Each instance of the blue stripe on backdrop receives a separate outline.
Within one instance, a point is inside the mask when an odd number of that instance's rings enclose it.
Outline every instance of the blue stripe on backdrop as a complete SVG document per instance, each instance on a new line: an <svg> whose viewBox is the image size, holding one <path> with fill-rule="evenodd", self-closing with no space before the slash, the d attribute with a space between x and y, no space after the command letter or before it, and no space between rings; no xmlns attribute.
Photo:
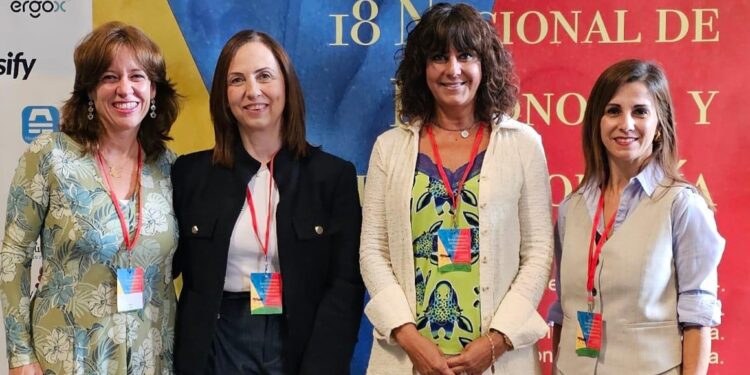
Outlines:
<svg viewBox="0 0 750 375"><path fill-rule="evenodd" d="M177 1L169 0L170 5L207 88L210 88L215 63L222 46L237 31L248 28L266 32L282 43L293 60L305 94L307 111L308 137L313 144L323 145L325 150L354 162L359 174L365 174L370 151L376 136L394 123L393 89L391 80L397 65L397 54L404 30L411 19L409 13L410 7L421 14L431 0L376 1L372 0L300 0L296 1L270 0ZM364 317L352 366L352 374L361 374L365 372L372 341L372 327ZM468 1L480 10L492 11L492 1Z"/></svg>

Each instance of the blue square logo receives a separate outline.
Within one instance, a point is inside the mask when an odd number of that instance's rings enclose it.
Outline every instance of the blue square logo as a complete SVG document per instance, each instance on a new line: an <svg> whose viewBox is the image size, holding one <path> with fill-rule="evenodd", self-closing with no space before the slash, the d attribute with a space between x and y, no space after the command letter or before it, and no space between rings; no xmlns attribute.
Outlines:
<svg viewBox="0 0 750 375"><path fill-rule="evenodd" d="M26 106L22 112L22 135L23 139L26 143L30 143L38 136L45 132L59 131L60 114L57 108L53 106Z"/></svg>

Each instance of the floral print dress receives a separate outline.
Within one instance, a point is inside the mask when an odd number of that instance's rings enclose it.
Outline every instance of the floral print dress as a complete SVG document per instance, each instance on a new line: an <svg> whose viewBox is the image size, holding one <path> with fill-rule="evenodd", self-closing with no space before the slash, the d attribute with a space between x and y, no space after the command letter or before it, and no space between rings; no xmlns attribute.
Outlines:
<svg viewBox="0 0 750 375"><path fill-rule="evenodd" d="M171 374L176 302L171 269L172 258L177 246L176 220L172 207L170 168L175 156L165 151L156 161L144 163L140 187L143 204L143 224L140 236L132 252L125 251L120 222L94 158L89 154L83 154L81 146L62 132L38 137L22 156L11 185L8 201L5 234L0 255L0 300L3 308L9 365L13 367L39 362L46 375L59 374ZM142 267L144 276L144 309L117 313L115 271L120 267ZM30 296L30 286L38 278L29 274L38 237L41 245L42 268L36 295ZM131 229L135 228L137 204L136 198L119 202Z"/></svg>

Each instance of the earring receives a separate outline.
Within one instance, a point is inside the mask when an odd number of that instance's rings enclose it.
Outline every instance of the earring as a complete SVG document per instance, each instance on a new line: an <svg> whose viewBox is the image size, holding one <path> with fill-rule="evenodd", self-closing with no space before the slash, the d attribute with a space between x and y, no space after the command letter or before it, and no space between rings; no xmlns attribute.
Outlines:
<svg viewBox="0 0 750 375"><path fill-rule="evenodd" d="M90 100L88 101L88 105L87 112L88 110L87 119L90 121L94 119L94 104L92 100Z"/></svg>
<svg viewBox="0 0 750 375"><path fill-rule="evenodd" d="M657 143L661 141L662 135L661 129L658 128L656 131L654 139L654 142L658 142Z"/></svg>
<svg viewBox="0 0 750 375"><path fill-rule="evenodd" d="M157 116L156 111L155 98L153 98L151 99L150 110L150 117L152 118L156 118Z"/></svg>

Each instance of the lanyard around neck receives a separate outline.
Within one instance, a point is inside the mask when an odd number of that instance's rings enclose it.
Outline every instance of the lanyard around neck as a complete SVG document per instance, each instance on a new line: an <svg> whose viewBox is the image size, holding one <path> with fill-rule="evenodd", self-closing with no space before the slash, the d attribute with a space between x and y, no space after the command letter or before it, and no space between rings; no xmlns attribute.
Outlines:
<svg viewBox="0 0 750 375"><path fill-rule="evenodd" d="M617 215L617 211L615 211L607 223L599 241L596 241L597 228L602 216L604 216L604 189L601 189L601 193L596 212L594 217L589 247L587 286L588 306L590 312L593 312L594 305L593 286L596 269L603 246L607 239L615 221Z"/></svg>
<svg viewBox="0 0 750 375"><path fill-rule="evenodd" d="M261 249L265 257L265 267L267 272L268 264L268 254L269 246L270 230L273 206L273 190L274 180L273 176L274 168L274 162L275 154L269 163L269 170L270 174L269 178L268 195L268 200L265 235L263 240L260 239L256 213L253 200L252 193L249 187L246 188L246 200L251 214L253 231Z"/></svg>
<svg viewBox="0 0 750 375"><path fill-rule="evenodd" d="M443 166L443 164L435 138L432 129L432 125L428 125L426 129L438 170L446 191L451 200L452 215L454 227L456 224L456 216L461 194L465 183L474 163L483 137L484 130L484 124L481 124L475 136L475 139L469 156L469 160L465 170L458 184L455 195Z"/></svg>
<svg viewBox="0 0 750 375"><path fill-rule="evenodd" d="M135 198L137 202L137 217L135 230L133 236L130 238L128 224L110 180L104 164L104 160L100 151L97 151L97 157L98 165L105 182L110 197L118 217L122 232L126 250L131 251L139 237L142 226L142 209L141 190L140 186L141 182L141 176L143 165L143 157L140 145L138 145L136 188Z"/></svg>

